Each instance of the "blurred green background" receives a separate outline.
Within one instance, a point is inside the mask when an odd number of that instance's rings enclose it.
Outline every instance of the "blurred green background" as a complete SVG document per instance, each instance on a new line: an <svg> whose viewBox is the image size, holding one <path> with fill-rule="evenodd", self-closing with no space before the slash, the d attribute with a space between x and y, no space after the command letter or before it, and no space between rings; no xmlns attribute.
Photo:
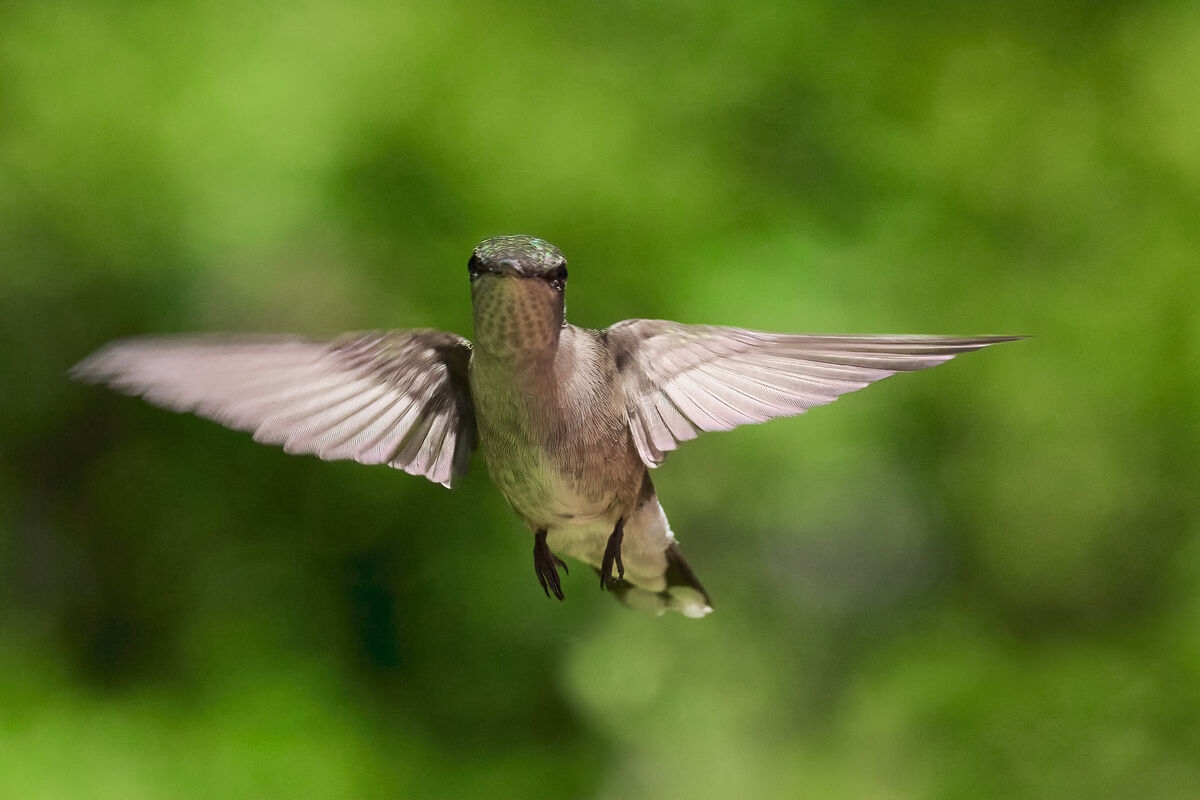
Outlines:
<svg viewBox="0 0 1200 800"><path fill-rule="evenodd" d="M1200 6L1194 3L533 2L46 2L0 5L0 797L29 798L1192 798L1200 796L1200 279ZM320 336L361 328L435 326L471 334L465 263L475 241L499 233L533 233L560 245L572 262L569 313L577 325L648 316L785 331L1035 334L916 376L898 377L807 416L689 442L654 477L674 528L717 608L707 620L643 617L612 602L582 567L565 579L566 603L546 601L530 568L530 539L477 463L456 492L387 469L287 456L231 431L64 378L68 366L112 337L185 331L288 331Z"/></svg>

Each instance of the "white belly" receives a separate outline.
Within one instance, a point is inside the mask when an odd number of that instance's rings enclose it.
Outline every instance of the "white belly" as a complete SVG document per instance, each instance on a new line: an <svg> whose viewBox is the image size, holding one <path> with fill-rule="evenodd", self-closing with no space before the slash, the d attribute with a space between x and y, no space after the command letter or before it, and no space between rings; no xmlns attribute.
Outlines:
<svg viewBox="0 0 1200 800"><path fill-rule="evenodd" d="M666 589L664 574L667 565L665 551L674 538L660 503L652 496L631 513L624 523L621 553L625 571L624 579L641 588L656 592ZM600 567L607 542L615 527L618 516L606 516L599 518L576 518L548 528L547 542L552 550L584 562L596 568Z"/></svg>

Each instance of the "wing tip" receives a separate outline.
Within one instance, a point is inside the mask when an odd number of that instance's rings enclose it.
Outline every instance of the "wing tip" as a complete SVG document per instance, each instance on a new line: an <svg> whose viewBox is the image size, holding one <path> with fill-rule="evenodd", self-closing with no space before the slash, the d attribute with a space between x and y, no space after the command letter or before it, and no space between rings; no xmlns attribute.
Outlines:
<svg viewBox="0 0 1200 800"><path fill-rule="evenodd" d="M90 384L98 384L113 380L119 374L119 370L111 363L114 357L127 340L116 340L103 345L67 369L66 375L69 379Z"/></svg>
<svg viewBox="0 0 1200 800"><path fill-rule="evenodd" d="M1033 338L1032 334L1006 334L1004 335L987 335L968 337L978 342L984 346L992 344L1014 341Z"/></svg>

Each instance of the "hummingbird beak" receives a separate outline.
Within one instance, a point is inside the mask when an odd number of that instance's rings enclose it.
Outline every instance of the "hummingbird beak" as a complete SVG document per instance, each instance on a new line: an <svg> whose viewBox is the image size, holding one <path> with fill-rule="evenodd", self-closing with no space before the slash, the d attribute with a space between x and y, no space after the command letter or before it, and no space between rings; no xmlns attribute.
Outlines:
<svg viewBox="0 0 1200 800"><path fill-rule="evenodd" d="M513 277L526 277L518 261L514 259L502 259L497 262L487 271L500 276Z"/></svg>

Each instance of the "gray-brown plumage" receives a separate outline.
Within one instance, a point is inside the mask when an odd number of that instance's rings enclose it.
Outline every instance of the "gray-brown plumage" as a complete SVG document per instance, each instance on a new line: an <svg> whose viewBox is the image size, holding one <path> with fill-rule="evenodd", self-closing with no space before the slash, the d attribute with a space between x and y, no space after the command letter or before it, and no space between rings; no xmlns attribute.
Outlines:
<svg viewBox="0 0 1200 800"><path fill-rule="evenodd" d="M961 353L1020 337L848 336L788 335L652 320L626 320L599 332L565 323L566 262L556 247L530 236L489 238L476 247L469 263L475 326L475 344L454 334L431 330L354 333L324 344L296 337L196 336L133 339L110 343L71 370L74 378L106 384L172 410L193 412L294 452L391 466L449 486L463 472L478 441L494 482L534 534L535 571L544 590L562 599L558 553L597 567L601 582L630 605L702 616L710 610L710 599L681 556L648 475L678 444L699 434L801 413L897 372L925 369Z"/></svg>

